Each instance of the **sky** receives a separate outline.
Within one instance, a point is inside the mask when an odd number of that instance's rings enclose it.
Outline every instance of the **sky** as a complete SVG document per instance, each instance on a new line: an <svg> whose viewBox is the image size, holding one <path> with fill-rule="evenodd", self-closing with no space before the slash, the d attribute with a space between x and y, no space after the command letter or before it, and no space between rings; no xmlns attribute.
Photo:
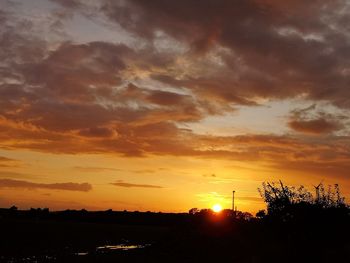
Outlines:
<svg viewBox="0 0 350 263"><path fill-rule="evenodd" d="M0 0L0 207L17 206L22 209L33 207L47 207L53 210L71 209L185 212L194 207L208 208L217 203L231 209L231 192L235 189L237 209L254 213L265 206L257 190L263 182L281 180L288 185L304 185L311 190L322 181L325 185L338 183L344 196L350 199L350 5L348 1L260 0L154 0L150 1L136 0Z"/></svg>

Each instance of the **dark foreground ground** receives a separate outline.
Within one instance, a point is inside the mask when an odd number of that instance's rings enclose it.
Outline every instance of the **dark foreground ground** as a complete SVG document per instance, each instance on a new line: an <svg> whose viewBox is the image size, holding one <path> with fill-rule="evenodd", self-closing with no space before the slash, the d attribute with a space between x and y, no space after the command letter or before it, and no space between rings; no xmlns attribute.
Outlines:
<svg viewBox="0 0 350 263"><path fill-rule="evenodd" d="M325 217L319 220L305 218L301 221L295 220L291 221L279 220L269 218L261 219L238 219L229 214L214 214L209 212L195 215L183 214L142 213L128 212L106 212L92 213L84 211L69 211L58 213L48 213L48 211L20 211L0 210L0 262L165 262L287 262L350 262L350 232L349 217Z"/></svg>

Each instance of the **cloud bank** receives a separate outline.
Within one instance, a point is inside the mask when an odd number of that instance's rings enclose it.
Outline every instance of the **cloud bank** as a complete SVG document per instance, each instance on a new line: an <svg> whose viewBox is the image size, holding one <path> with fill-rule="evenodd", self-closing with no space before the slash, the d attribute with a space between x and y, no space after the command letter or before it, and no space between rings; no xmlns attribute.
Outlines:
<svg viewBox="0 0 350 263"><path fill-rule="evenodd" d="M201 1L200 6L197 1L119 1L101 0L93 3L75 0L54 0L53 15L49 24L54 35L42 36L34 18L17 15L9 7L0 12L1 27L0 34L0 142L3 148L26 149L54 153L112 153L128 157L159 155L184 156L203 158L220 158L243 161L263 161L277 167L302 167L316 172L322 163L343 177L350 164L350 140L346 117L330 112L294 109L284 124L290 128L291 134L245 134L232 136L204 135L182 127L202 121L209 117L237 113L239 108L263 105L266 101L285 100L303 100L315 105L326 104L346 113L350 111L350 70L349 4L345 1L275 1L271 0ZM102 20L108 28L121 27L135 42L79 41L64 34L66 22L72 22L73 14L94 22ZM255 117L259 118L258 110Z"/></svg>
<svg viewBox="0 0 350 263"><path fill-rule="evenodd" d="M159 188L157 189L163 188L162 186L146 184L140 184L128 183L121 180L119 180L113 183L110 184L116 186L120 187L124 187L129 188L133 187L140 188Z"/></svg>
<svg viewBox="0 0 350 263"><path fill-rule="evenodd" d="M70 182L66 183L48 183L50 184L43 183L37 183L26 181L21 180L5 179L0 179L0 188L13 188L34 189L44 189L59 190L76 191L87 192L92 190L92 186L88 183L74 183Z"/></svg>

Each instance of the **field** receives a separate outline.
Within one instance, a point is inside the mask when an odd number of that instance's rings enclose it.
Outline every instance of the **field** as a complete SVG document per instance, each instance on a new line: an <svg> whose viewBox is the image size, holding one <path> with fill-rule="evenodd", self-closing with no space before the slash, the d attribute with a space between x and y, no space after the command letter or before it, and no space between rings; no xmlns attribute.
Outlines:
<svg viewBox="0 0 350 263"><path fill-rule="evenodd" d="M350 242L347 238L350 230L343 227L348 226L348 221L339 221L338 225L331 228L325 226L322 222L310 224L306 220L303 224L292 222L286 223L254 218L248 220L236 219L227 214L199 213L195 215L185 214L142 213L128 212L83 212L75 211L55 213L48 213L24 211L16 211L16 215L5 214L0 221L1 240L0 253L0 262L134 262L218 262L222 261L233 262L317 262L350 262L349 252Z"/></svg>

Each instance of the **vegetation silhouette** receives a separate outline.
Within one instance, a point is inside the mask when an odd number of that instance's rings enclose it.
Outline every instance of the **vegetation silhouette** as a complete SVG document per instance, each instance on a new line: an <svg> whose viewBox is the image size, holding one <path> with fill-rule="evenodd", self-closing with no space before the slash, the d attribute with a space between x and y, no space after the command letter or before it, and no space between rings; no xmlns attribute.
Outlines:
<svg viewBox="0 0 350 263"><path fill-rule="evenodd" d="M90 212L84 209L80 210L50 211L46 208L23 211L14 206L8 209L0 209L0 262L175 262L238 262L242 263L289 262L350 262L350 209L341 195L338 185L325 187L322 183L315 187L315 194L312 193L303 186L297 187L287 186L281 182L265 182L259 190L261 196L266 203L268 209L259 211L255 217L249 213L227 209L217 213L209 209L191 208L188 213L166 213L115 211L111 210Z"/></svg>
<svg viewBox="0 0 350 263"><path fill-rule="evenodd" d="M333 212L335 209L339 211L345 211L349 208L345 202L345 198L341 196L340 192L339 185L335 184L333 188L329 185L326 192L325 187L322 183L315 187L316 192L315 197L303 186L296 188L292 186L284 186L281 180L279 183L263 183L261 188L258 189L261 196L267 205L268 214L272 216L282 217L283 218L289 215L294 216L299 212L304 212L308 211L310 215L317 210L330 210Z"/></svg>

